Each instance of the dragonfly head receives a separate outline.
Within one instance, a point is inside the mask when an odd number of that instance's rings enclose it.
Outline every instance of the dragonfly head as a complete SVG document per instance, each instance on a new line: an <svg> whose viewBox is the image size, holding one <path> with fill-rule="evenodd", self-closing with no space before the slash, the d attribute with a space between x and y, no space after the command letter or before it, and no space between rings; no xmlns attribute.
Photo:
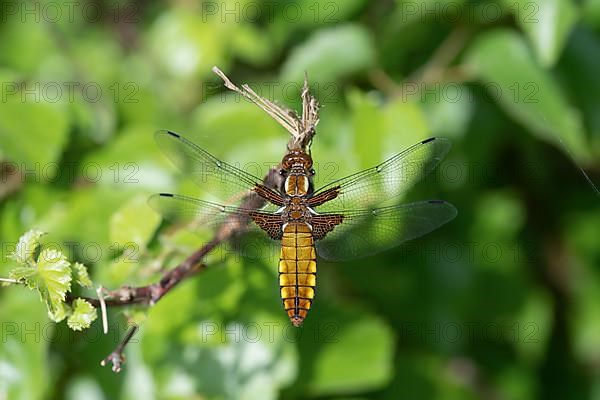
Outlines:
<svg viewBox="0 0 600 400"><path fill-rule="evenodd" d="M304 152L299 150L293 150L284 156L281 164L284 171L288 173L303 173L311 176L311 170L313 163L311 156Z"/></svg>

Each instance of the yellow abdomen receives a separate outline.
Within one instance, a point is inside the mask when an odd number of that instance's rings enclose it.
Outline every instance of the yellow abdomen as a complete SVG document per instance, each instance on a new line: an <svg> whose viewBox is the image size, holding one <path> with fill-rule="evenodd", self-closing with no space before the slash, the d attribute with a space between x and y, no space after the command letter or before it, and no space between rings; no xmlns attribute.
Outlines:
<svg viewBox="0 0 600 400"><path fill-rule="evenodd" d="M316 277L316 254L311 229L306 223L290 223L285 226L283 233L279 265L279 282L282 300L286 311L294 326L300 326L307 315L315 295Z"/></svg>

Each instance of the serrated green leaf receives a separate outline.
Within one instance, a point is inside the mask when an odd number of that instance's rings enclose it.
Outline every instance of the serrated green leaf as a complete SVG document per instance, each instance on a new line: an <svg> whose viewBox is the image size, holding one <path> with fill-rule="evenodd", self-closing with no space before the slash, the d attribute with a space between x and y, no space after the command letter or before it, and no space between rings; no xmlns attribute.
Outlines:
<svg viewBox="0 0 600 400"><path fill-rule="evenodd" d="M33 229L28 231L20 237L14 252L10 257L17 262L23 266L33 263L33 257L35 253L40 244L39 241L40 237L45 234L43 231L37 229ZM13 279L19 279L18 277Z"/></svg>
<svg viewBox="0 0 600 400"><path fill-rule="evenodd" d="M76 280L79 285L86 288L91 288L93 284L89 276L86 266L81 263L77 262L73 264L73 271L75 274Z"/></svg>
<svg viewBox="0 0 600 400"><path fill-rule="evenodd" d="M78 331L89 328L91 324L97 317L97 310L87 301L78 297L74 302L72 314L69 317L67 321L68 326L72 329Z"/></svg>
<svg viewBox="0 0 600 400"><path fill-rule="evenodd" d="M70 290L71 276L70 263L60 251L53 249L44 249L40 254L36 264L38 272L37 279L38 283L37 287L40 292L47 291L47 298L53 306L59 303L64 303L66 292Z"/></svg>
<svg viewBox="0 0 600 400"><path fill-rule="evenodd" d="M70 263L60 251L53 249L43 249L37 259L30 262L29 266L23 267L17 267L10 271L9 275L12 279L16 279L23 282L31 289L37 289L42 300L46 303L50 317L54 320L63 320L65 311L63 306L66 294L70 289L70 284L72 279L71 274Z"/></svg>
<svg viewBox="0 0 600 400"><path fill-rule="evenodd" d="M37 269L30 267L17 267L12 269L9 273L9 277L24 283L28 288L33 289L37 288L36 282L33 278L37 273Z"/></svg>
<svg viewBox="0 0 600 400"><path fill-rule="evenodd" d="M57 303L54 308L53 310L48 309L48 315L51 320L57 323L62 321L63 320L69 315L71 311L69 306L67 304L63 303Z"/></svg>

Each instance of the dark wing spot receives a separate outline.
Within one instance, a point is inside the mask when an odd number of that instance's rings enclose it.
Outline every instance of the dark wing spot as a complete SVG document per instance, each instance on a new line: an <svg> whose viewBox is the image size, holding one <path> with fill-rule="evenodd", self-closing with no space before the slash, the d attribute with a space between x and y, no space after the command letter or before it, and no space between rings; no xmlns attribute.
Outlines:
<svg viewBox="0 0 600 400"><path fill-rule="evenodd" d="M443 200L429 200L428 202L432 204L443 204L446 202Z"/></svg>
<svg viewBox="0 0 600 400"><path fill-rule="evenodd" d="M315 240L319 240L323 238L338 225L343 222L343 215L339 214L331 214L327 215L316 215L312 217L311 221L313 236Z"/></svg>
<svg viewBox="0 0 600 400"><path fill-rule="evenodd" d="M281 229L283 222L280 215L264 213L256 211L253 211L249 213L250 218L262 229L273 239L277 240L281 240L283 233Z"/></svg>

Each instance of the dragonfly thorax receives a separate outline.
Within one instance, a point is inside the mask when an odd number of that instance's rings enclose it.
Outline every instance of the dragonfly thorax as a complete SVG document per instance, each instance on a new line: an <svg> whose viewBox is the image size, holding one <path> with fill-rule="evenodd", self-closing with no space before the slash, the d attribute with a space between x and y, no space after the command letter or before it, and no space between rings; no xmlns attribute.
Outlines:
<svg viewBox="0 0 600 400"><path fill-rule="evenodd" d="M306 204L305 200L300 196L290 197L287 203L283 210L282 216L284 221L291 222L309 222L312 215L309 208Z"/></svg>
<svg viewBox="0 0 600 400"><path fill-rule="evenodd" d="M308 177L304 174L291 174L286 177L284 185L285 194L292 196L305 196L309 193L310 187L310 182Z"/></svg>
<svg viewBox="0 0 600 400"><path fill-rule="evenodd" d="M313 164L311 156L304 152L299 150L293 150L284 156L281 164L282 166L282 175L286 176L282 189L282 193L289 196L305 196L311 193L312 189L311 176L315 173L312 169L312 164Z"/></svg>

